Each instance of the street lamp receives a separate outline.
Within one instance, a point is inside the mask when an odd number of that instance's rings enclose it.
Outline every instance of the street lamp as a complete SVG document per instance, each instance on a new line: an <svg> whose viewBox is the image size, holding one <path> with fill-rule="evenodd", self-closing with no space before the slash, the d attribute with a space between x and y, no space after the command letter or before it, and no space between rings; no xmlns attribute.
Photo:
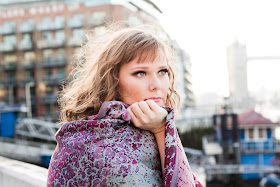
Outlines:
<svg viewBox="0 0 280 187"><path fill-rule="evenodd" d="M27 116L28 118L32 118L32 110L31 99L31 95L30 88L34 86L34 82L30 82L25 85L26 99L26 104L28 109Z"/></svg>

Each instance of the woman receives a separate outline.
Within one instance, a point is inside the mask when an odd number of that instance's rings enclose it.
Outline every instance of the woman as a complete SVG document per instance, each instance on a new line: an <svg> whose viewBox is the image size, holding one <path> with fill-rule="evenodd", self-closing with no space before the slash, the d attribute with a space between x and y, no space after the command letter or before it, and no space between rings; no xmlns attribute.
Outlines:
<svg viewBox="0 0 280 187"><path fill-rule="evenodd" d="M172 67L172 49L156 35L138 28L118 28L114 26L108 29L104 36L95 39L89 38L87 44L82 47L81 62L72 74L72 80L63 90L59 101L61 106L61 119L64 124L56 134L57 146L51 160L48 179L48 186L195 186L200 184L194 179L175 127L173 107L178 107L175 98L180 98L174 88L174 75Z"/></svg>

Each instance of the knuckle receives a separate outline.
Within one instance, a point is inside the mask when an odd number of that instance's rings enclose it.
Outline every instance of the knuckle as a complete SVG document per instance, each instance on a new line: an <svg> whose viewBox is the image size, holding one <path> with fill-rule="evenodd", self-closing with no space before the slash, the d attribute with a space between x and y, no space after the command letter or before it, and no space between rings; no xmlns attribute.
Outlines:
<svg viewBox="0 0 280 187"><path fill-rule="evenodd" d="M145 101L141 101L140 100L139 105L145 105L147 103Z"/></svg>
<svg viewBox="0 0 280 187"><path fill-rule="evenodd" d="M149 122L150 121L146 118L143 118L141 121L145 124Z"/></svg>

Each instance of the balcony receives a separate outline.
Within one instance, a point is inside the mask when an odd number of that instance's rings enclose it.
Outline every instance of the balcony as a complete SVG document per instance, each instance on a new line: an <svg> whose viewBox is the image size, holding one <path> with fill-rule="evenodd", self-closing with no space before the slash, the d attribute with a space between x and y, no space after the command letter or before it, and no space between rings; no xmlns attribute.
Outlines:
<svg viewBox="0 0 280 187"><path fill-rule="evenodd" d="M32 50L33 48L32 42L30 41L23 41L23 40L19 43L18 48L18 50Z"/></svg>
<svg viewBox="0 0 280 187"><path fill-rule="evenodd" d="M74 19L72 20L71 18L69 21L68 19L67 26L70 28L79 28L84 26L83 19Z"/></svg>
<svg viewBox="0 0 280 187"><path fill-rule="evenodd" d="M53 26L54 24L55 23L51 22L46 23L44 20L43 22L37 24L37 28L40 32L41 31L53 30Z"/></svg>
<svg viewBox="0 0 280 187"><path fill-rule="evenodd" d="M39 31L43 31L52 30L64 29L64 22L56 21L42 21L42 22L37 24L37 28Z"/></svg>
<svg viewBox="0 0 280 187"><path fill-rule="evenodd" d="M260 142L252 141L240 141L241 147L242 152L250 153L261 152L280 152L280 143L276 141L271 140L267 140L267 141Z"/></svg>
<svg viewBox="0 0 280 187"><path fill-rule="evenodd" d="M39 66L45 68L57 67L61 67L65 66L65 59L62 57L46 57L39 60Z"/></svg>
<svg viewBox="0 0 280 187"><path fill-rule="evenodd" d="M0 34L4 35L11 34L15 33L15 29L14 25L10 24L5 24L1 26L0 27Z"/></svg>
<svg viewBox="0 0 280 187"><path fill-rule="evenodd" d="M20 80L19 82L19 86L23 87L27 84L31 82L35 82L34 78L32 77L28 77L30 78L25 78Z"/></svg>
<svg viewBox="0 0 280 187"><path fill-rule="evenodd" d="M64 21L63 23L59 22L57 22L55 21L53 26L53 30L65 29L64 28Z"/></svg>
<svg viewBox="0 0 280 187"><path fill-rule="evenodd" d="M15 51L15 45L14 45L10 43L0 43L0 52L11 52Z"/></svg>
<svg viewBox="0 0 280 187"><path fill-rule="evenodd" d="M18 32L25 33L29 32L33 32L34 30L34 24L32 23L23 23L19 25L18 28Z"/></svg>
<svg viewBox="0 0 280 187"><path fill-rule="evenodd" d="M47 94L41 97L41 102L44 104L48 104L57 103L57 97L55 93L47 93Z"/></svg>
<svg viewBox="0 0 280 187"><path fill-rule="evenodd" d="M52 75L50 76L46 77L48 76L46 76L40 80L40 81L49 86L52 86L61 84L61 83L65 78L65 76L58 76Z"/></svg>
<svg viewBox="0 0 280 187"><path fill-rule="evenodd" d="M0 69L2 70L9 71L15 71L16 69L16 62L10 62L6 63L4 65L0 65Z"/></svg>
<svg viewBox="0 0 280 187"><path fill-rule="evenodd" d="M18 102L21 104L26 104L26 97L24 96L25 97L20 97L18 98ZM34 105L36 104L36 98L34 94L31 94L30 99L31 97L31 104Z"/></svg>
<svg viewBox="0 0 280 187"><path fill-rule="evenodd" d="M26 69L33 69L35 65L35 62L34 61L30 61L28 62L24 61L24 63L20 65L20 68L28 70Z"/></svg>
<svg viewBox="0 0 280 187"><path fill-rule="evenodd" d="M16 87L17 83L15 79L11 79L9 80L4 80L0 81L3 88L4 87L5 88Z"/></svg>
<svg viewBox="0 0 280 187"><path fill-rule="evenodd" d="M90 26L98 26L105 25L107 20L108 19L103 18L105 19L88 19L87 21L87 25Z"/></svg>
<svg viewBox="0 0 280 187"><path fill-rule="evenodd" d="M64 46L64 42L66 42L62 39L54 39L50 40L44 39L39 40L37 42L37 46L39 49L52 48L57 48L62 47Z"/></svg>
<svg viewBox="0 0 280 187"><path fill-rule="evenodd" d="M75 47L80 46L81 46L81 45L83 41L82 37L79 38L77 37L73 38L69 38L67 44L69 46Z"/></svg>

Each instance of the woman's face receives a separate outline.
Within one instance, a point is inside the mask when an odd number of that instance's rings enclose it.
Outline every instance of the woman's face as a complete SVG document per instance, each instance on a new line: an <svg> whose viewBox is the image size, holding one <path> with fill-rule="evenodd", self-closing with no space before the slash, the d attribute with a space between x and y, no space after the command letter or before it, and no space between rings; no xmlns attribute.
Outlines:
<svg viewBox="0 0 280 187"><path fill-rule="evenodd" d="M160 107L166 104L166 102L169 86L168 66L166 60L162 51L160 50L156 58L153 62L148 60L141 63L137 63L137 58L128 63L121 66L119 74L120 88L120 92L122 101L130 105L135 102L144 101L150 99L154 100Z"/></svg>

